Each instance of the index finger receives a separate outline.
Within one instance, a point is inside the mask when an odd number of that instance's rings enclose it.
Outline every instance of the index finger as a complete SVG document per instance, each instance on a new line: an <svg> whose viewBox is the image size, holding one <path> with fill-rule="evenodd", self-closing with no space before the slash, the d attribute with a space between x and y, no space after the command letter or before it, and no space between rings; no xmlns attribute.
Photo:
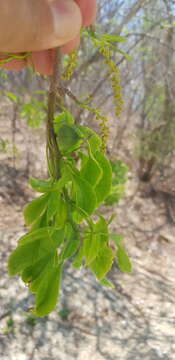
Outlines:
<svg viewBox="0 0 175 360"><path fill-rule="evenodd" d="M87 26L91 24L95 19L97 10L97 5L96 0L73 0L76 2L80 9L82 14L83 22L83 26Z"/></svg>

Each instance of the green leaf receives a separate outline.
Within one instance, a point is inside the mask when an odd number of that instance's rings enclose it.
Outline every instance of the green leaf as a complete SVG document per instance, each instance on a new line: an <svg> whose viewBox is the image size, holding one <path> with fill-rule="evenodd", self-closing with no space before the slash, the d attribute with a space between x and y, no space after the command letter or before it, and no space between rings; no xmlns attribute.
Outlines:
<svg viewBox="0 0 175 360"><path fill-rule="evenodd" d="M52 192L49 197L47 211L47 221L48 221L53 218L53 217L58 211L59 207L60 195L59 197L58 192Z"/></svg>
<svg viewBox="0 0 175 360"><path fill-rule="evenodd" d="M61 260L63 260L70 257L74 255L74 254L77 250L79 246L80 240L79 233L73 230L71 235L69 239L67 241L65 246L62 251L60 255Z"/></svg>
<svg viewBox="0 0 175 360"><path fill-rule="evenodd" d="M42 227L44 228L39 228L31 231L19 238L18 243L20 245L24 245L26 243L32 242L39 239L46 237L47 238L51 236L49 235L53 232L53 228L49 227Z"/></svg>
<svg viewBox="0 0 175 360"><path fill-rule="evenodd" d="M49 199L49 195L48 194L44 194L37 198L32 201L24 207L24 211L23 211L26 224L26 225L30 225L31 224L43 213L46 208Z"/></svg>
<svg viewBox="0 0 175 360"><path fill-rule="evenodd" d="M127 38L123 36L120 36L112 34L103 34L99 37L101 37L101 39L106 41L113 42L122 42L127 40Z"/></svg>
<svg viewBox="0 0 175 360"><path fill-rule="evenodd" d="M37 191L38 192L44 193L49 192L56 191L60 191L62 187L63 187L66 182L66 181L65 177L62 176L58 181L54 182L51 179L46 181L37 179L31 177L29 178L29 182L33 189Z"/></svg>
<svg viewBox="0 0 175 360"><path fill-rule="evenodd" d="M60 150L64 153L70 152L73 151L75 147L77 147L80 143L80 139L82 142L82 139L79 134L77 130L75 125L67 125L65 124L60 127L57 134L57 139Z"/></svg>
<svg viewBox="0 0 175 360"><path fill-rule="evenodd" d="M100 237L101 236L95 235L91 235L90 233L90 235L86 237L83 241L83 255L85 256L86 260L86 266L89 266L94 260L97 256L101 248Z"/></svg>
<svg viewBox="0 0 175 360"><path fill-rule="evenodd" d="M112 249L106 246L104 246L101 250L96 258L93 263L91 263L90 267L93 272L95 273L96 277L100 280L102 280L106 274L107 273L108 273L112 266L114 255Z"/></svg>
<svg viewBox="0 0 175 360"><path fill-rule="evenodd" d="M55 185L57 184L52 184L54 183L50 180L45 181L30 177L29 180L29 182L33 189L37 191L38 192L44 193L47 192L54 191L55 189Z"/></svg>
<svg viewBox="0 0 175 360"><path fill-rule="evenodd" d="M84 153L79 151L78 154L78 155L81 160L81 169L83 169L83 168L86 164L88 160L88 156Z"/></svg>
<svg viewBox="0 0 175 360"><path fill-rule="evenodd" d="M60 228L62 228L64 225L66 221L67 217L67 205L65 201L62 197L60 197L58 202L57 213L55 217L55 227Z"/></svg>
<svg viewBox="0 0 175 360"><path fill-rule="evenodd" d="M108 240L109 235L108 232L108 225L104 217L102 216L101 215L97 223L95 224L94 225L94 231L98 233L99 231L99 233L103 233L104 234L99 234L101 243L101 245L106 243Z"/></svg>
<svg viewBox="0 0 175 360"><path fill-rule="evenodd" d="M64 111L60 113L55 115L54 118L54 125L55 123L54 128L56 133L60 126L61 125L65 124L69 125L73 125L75 122L75 120L72 114L66 109L64 109Z"/></svg>
<svg viewBox="0 0 175 360"><path fill-rule="evenodd" d="M100 282L100 284L109 288L113 288L114 290L115 286L115 285L106 278L103 278Z"/></svg>
<svg viewBox="0 0 175 360"><path fill-rule="evenodd" d="M47 227L48 223L47 225L47 210L46 208L42 215L35 220L32 224L31 231L33 231L40 228Z"/></svg>
<svg viewBox="0 0 175 360"><path fill-rule="evenodd" d="M123 239L123 235L119 234L116 234L110 233L109 236L114 242L118 247L121 243Z"/></svg>
<svg viewBox="0 0 175 360"><path fill-rule="evenodd" d="M22 273L22 279L24 282L31 283L38 278L38 277L43 271L46 267L46 266L51 259L52 258L54 257L54 253L49 253L44 257L40 259L31 266L25 268Z"/></svg>
<svg viewBox="0 0 175 360"><path fill-rule="evenodd" d="M76 255L72 264L75 268L80 268L82 264L83 256L84 256L83 254L84 252L83 247L81 247L77 255Z"/></svg>
<svg viewBox="0 0 175 360"><path fill-rule="evenodd" d="M98 205L103 202L110 192L111 191L112 179L112 171L111 166L109 161L102 153L98 152L97 151L94 155L98 163L103 172L103 174L100 180L95 189L96 194L97 198L97 203Z"/></svg>
<svg viewBox="0 0 175 360"><path fill-rule="evenodd" d="M63 243L65 236L65 227L62 227L62 228L55 230L54 231L51 236L54 246L55 247L57 248L61 246L60 245Z"/></svg>
<svg viewBox="0 0 175 360"><path fill-rule="evenodd" d="M90 146L92 153L94 153L101 147L102 143L102 142L99 136L91 129L87 127L80 125L76 127L79 128L87 139L88 139L88 142Z"/></svg>
<svg viewBox="0 0 175 360"><path fill-rule="evenodd" d="M118 265L119 269L124 272L130 272L128 273L132 272L132 265L128 256L125 250L119 245L118 246L117 255Z"/></svg>
<svg viewBox="0 0 175 360"><path fill-rule="evenodd" d="M52 240L49 238L45 238L41 239L36 240L38 241L27 242L26 244L18 246L12 253L9 258L8 262L8 266L9 274L11 275L15 275L19 273L25 269L27 267L32 265L41 258L45 256L50 252L52 251L53 247Z"/></svg>
<svg viewBox="0 0 175 360"><path fill-rule="evenodd" d="M92 187L86 180L75 174L73 176L73 181L75 185L76 203L76 205L84 211L89 215L91 215L95 209L96 207L96 197L94 189Z"/></svg>
<svg viewBox="0 0 175 360"><path fill-rule="evenodd" d="M64 120L67 124L72 125L75 123L75 120L72 114L73 113L70 113L66 108L64 111Z"/></svg>
<svg viewBox="0 0 175 360"><path fill-rule="evenodd" d="M86 265L90 265L95 259L97 257L103 246L106 246L106 242L108 241L108 227L106 222L104 218L101 216L97 223L93 224L93 230L94 234L90 234L86 236L83 242L83 254L86 258Z"/></svg>
<svg viewBox="0 0 175 360"><path fill-rule="evenodd" d="M51 269L52 269L55 263L55 258L57 261L58 257L57 252L49 254L51 255L50 258L46 259L45 257L45 263L42 269L38 274L33 280L29 281L29 290L33 293L37 293L41 285L41 284L47 275L50 270ZM40 265L37 263L33 265L35 266L36 264L36 267ZM40 261L41 262L42 258Z"/></svg>
<svg viewBox="0 0 175 360"><path fill-rule="evenodd" d="M102 176L102 171L98 163L95 158L93 158L90 156L85 164L82 168L80 172L80 175L93 186L96 186Z"/></svg>
<svg viewBox="0 0 175 360"><path fill-rule="evenodd" d="M112 185L111 192L110 194L109 194L105 200L105 206L112 206L114 204L118 203L121 198L123 197L124 193L124 186L121 184L122 185L118 185L114 187Z"/></svg>
<svg viewBox="0 0 175 360"><path fill-rule="evenodd" d="M60 265L56 267L52 267L45 276L38 290L36 297L36 306L34 310L34 313L38 316L45 316L49 314L55 307L56 305L59 292L61 276L62 266Z"/></svg>

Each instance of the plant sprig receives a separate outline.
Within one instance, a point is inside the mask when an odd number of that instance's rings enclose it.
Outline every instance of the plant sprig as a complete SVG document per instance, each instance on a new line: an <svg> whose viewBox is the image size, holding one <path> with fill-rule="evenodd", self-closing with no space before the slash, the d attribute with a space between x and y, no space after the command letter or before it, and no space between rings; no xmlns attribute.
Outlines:
<svg viewBox="0 0 175 360"><path fill-rule="evenodd" d="M106 156L103 148L104 140L106 140L105 134L101 137L87 126L77 125L73 116L64 106L64 97L65 91L61 81L61 54L57 49L55 59L54 70L52 75L48 99L47 134L47 154L48 168L50 177L47 181L30 178L29 182L33 189L42 194L25 206L24 211L25 222L28 227L28 232L18 240L18 244L15 250L10 255L8 265L10 275L20 274L23 281L27 284L30 291L35 294L35 302L32 313L38 316L48 315L56 306L61 282L61 276L64 265L69 258L73 265L76 269L82 266L88 267L103 286L115 287L106 277L115 260L121 271L131 272L131 264L127 254L121 244L122 236L118 234L111 234L108 228L113 216L108 221L103 217L98 209L111 193L112 183L112 170L111 163ZM102 116L100 110L93 108L88 103L81 104L78 100L78 104L95 113L96 117L101 119L103 128L106 120ZM67 68L67 73L72 73L73 67L69 61L70 72ZM59 100L59 115L55 112ZM114 242L114 247L110 247L110 239ZM94 221L94 213L99 219Z"/></svg>

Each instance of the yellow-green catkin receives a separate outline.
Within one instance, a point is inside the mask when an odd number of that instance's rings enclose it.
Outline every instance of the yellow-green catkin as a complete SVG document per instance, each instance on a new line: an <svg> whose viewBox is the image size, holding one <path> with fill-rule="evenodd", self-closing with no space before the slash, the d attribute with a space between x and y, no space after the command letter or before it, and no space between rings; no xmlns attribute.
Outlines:
<svg viewBox="0 0 175 360"><path fill-rule="evenodd" d="M84 108L94 113L95 115L96 120L99 121L99 125L101 129L100 134L100 135L102 142L101 150L104 152L106 152L106 146L109 135L109 128L107 124L108 123L108 119L107 116L101 114L101 110L91 106L87 105L83 105Z"/></svg>
<svg viewBox="0 0 175 360"><path fill-rule="evenodd" d="M95 46L103 57L104 61L108 68L109 78L111 85L113 93L115 109L115 115L118 116L120 115L123 109L123 103L124 103L122 95L121 82L120 77L119 70L112 57L113 57L113 53L111 45L108 41L105 41L102 39L92 36L92 40ZM103 144L103 149L105 149L107 140L109 135L109 128L107 125L107 117L103 116L100 111L99 112L97 108L96 111L96 119L101 121L100 122L101 132L101 136Z"/></svg>
<svg viewBox="0 0 175 360"><path fill-rule="evenodd" d="M119 70L112 58L112 50L109 48L104 46L99 48L99 52L103 55L105 64L108 66L108 72L110 76L109 78L113 92L114 99L115 105L115 112L116 116L119 116L121 113L123 109L123 105L124 101L123 101L121 85Z"/></svg>
<svg viewBox="0 0 175 360"><path fill-rule="evenodd" d="M0 65L3 65L15 59L24 59L26 58L31 54L28 52L24 53L23 53L19 55L11 53L0 53ZM2 59L1 57L2 55Z"/></svg>
<svg viewBox="0 0 175 360"><path fill-rule="evenodd" d="M77 64L77 57L78 53L77 50L75 50L68 55L68 60L65 70L62 75L62 78L66 80L70 80L72 76L74 71Z"/></svg>

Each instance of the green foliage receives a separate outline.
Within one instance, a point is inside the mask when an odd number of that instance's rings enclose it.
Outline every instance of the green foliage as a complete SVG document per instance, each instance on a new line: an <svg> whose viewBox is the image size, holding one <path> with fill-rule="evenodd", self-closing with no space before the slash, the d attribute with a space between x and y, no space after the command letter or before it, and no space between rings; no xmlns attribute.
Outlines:
<svg viewBox="0 0 175 360"><path fill-rule="evenodd" d="M20 114L22 117L26 119L28 126L35 128L39 126L43 123L46 116L46 107L44 101L37 98L36 95L31 97L30 101L26 103L21 105L21 109Z"/></svg>
<svg viewBox="0 0 175 360"><path fill-rule="evenodd" d="M43 194L29 203L24 209L24 217L27 225L31 226L28 233L20 238L18 242L18 246L11 254L9 260L9 273L12 275L21 274L23 281L27 283L30 290L36 294L36 302L33 312L35 315L42 316L47 315L56 305L60 284L62 267L67 259L71 258L75 267L79 261L79 266L83 265L89 268L102 283L104 286L114 287L105 277L111 268L115 258L117 258L120 269L126 271L130 271L129 262L123 249L119 244L117 253L110 248L108 243L109 237L116 239L115 236L108 233L108 225L104 217L100 216L98 221L94 222L92 215L99 206L111 192L112 180L112 168L110 163L104 154L99 152L92 139L95 139L96 143L100 141L97 134L90 130L91 139L87 140L86 128L81 127L81 131L83 143L81 150L73 151L79 155L79 164L74 161L69 150L67 138L62 138L62 147L61 176L58 180L51 178L47 181L34 179L30 179L30 183L34 189L43 193ZM73 129L77 134L80 128L74 125ZM114 170L118 169L117 165L112 163ZM121 178L124 174L120 168L121 174ZM72 140L70 146L72 149Z"/></svg>
<svg viewBox="0 0 175 360"><path fill-rule="evenodd" d="M26 224L29 228L27 233L19 239L17 247L9 257L8 265L9 275L19 274L28 286L30 291L35 294L35 304L31 312L36 316L46 316L55 308L60 291L62 270L67 260L71 261L73 266L77 268L84 266L90 269L103 286L113 288L114 286L106 277L116 259L121 271L130 271L131 267L127 254L121 246L121 235L111 234L108 229L113 216L108 221L99 213L99 208L111 194L113 188L125 182L126 167L122 163L110 162L104 152L105 126L106 118L102 116L99 110L89 107L84 103L85 108L95 111L96 118L101 119L103 132L100 136L90 128L81 125L77 125L71 113L61 105L61 112L52 116L54 124L47 123L52 131L48 132L47 153L49 177L47 181L31 178L29 180L30 184L34 190L42 194L24 207L24 216ZM36 99L31 103L25 104L22 111L31 125L35 123L35 114L38 119L42 118L40 111L41 104ZM113 49L112 42L125 40L121 37L105 35L100 40L103 44ZM72 63L75 59L74 55L68 63L66 78L72 73L73 68ZM115 243L114 249L110 245L110 238ZM111 61L108 57L111 66Z"/></svg>
<svg viewBox="0 0 175 360"><path fill-rule="evenodd" d="M109 195L105 200L105 204L106 206L110 206L114 204L119 202L119 201L124 195L124 186L127 180L127 176L126 175L128 171L128 168L122 161L118 160L116 161L111 161L112 173L112 184L111 191Z"/></svg>
<svg viewBox="0 0 175 360"><path fill-rule="evenodd" d="M117 255L118 265L119 269L124 272L131 272L132 270L132 266L128 256L125 250L119 245L118 246Z"/></svg>
<svg viewBox="0 0 175 360"><path fill-rule="evenodd" d="M59 129L57 135L58 146L63 153L72 152L81 144L82 139L77 130L78 130L75 125L71 125L63 124Z"/></svg>

